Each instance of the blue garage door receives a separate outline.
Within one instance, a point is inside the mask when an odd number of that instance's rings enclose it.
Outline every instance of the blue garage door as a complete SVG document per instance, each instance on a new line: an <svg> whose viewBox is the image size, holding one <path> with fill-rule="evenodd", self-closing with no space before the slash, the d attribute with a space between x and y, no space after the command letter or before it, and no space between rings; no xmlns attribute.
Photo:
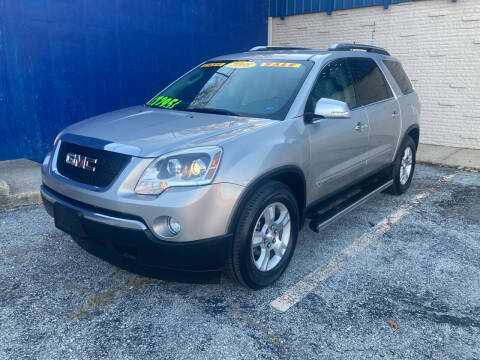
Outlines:
<svg viewBox="0 0 480 360"><path fill-rule="evenodd" d="M226 1L222 0L145 0L141 1L123 0L97 1L86 0L64 1L40 0L0 1L0 160L24 157L39 161L51 147L55 135L63 128L72 123L97 114L144 102L162 88L184 72L205 59L227 53L242 51L267 42L267 0Z"/></svg>

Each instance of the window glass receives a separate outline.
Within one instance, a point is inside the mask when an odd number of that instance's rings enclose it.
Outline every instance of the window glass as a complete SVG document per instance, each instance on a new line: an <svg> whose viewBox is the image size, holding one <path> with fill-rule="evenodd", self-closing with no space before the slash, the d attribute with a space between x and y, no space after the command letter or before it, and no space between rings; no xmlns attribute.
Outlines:
<svg viewBox="0 0 480 360"><path fill-rule="evenodd" d="M281 61L249 60L247 61L235 61L211 62L203 64L175 82L148 102L146 106L183 111L195 111L200 112L265 118L281 120L285 117L297 93L313 64L308 61Z"/></svg>
<svg viewBox="0 0 480 360"><path fill-rule="evenodd" d="M354 86L353 85L353 79L345 60L341 59L332 62L325 66L318 77L307 103L305 112L313 113L314 111L315 105L319 99L324 98L332 99L346 102L351 109L356 107Z"/></svg>
<svg viewBox="0 0 480 360"><path fill-rule="evenodd" d="M357 98L357 102L358 106L363 106L387 99L393 96L391 90L377 65L372 59L364 58L350 58L349 60L351 69L355 84L355 91Z"/></svg>
<svg viewBox="0 0 480 360"><path fill-rule="evenodd" d="M384 63L394 78L396 82L400 88L403 94L407 94L412 92L413 88L411 83L401 64L399 62L390 60L383 60Z"/></svg>

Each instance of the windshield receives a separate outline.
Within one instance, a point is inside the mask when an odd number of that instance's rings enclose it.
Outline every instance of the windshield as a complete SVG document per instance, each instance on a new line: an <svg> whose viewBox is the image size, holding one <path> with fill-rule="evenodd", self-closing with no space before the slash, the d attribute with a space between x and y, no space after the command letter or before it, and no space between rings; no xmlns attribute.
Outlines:
<svg viewBox="0 0 480 360"><path fill-rule="evenodd" d="M194 69L165 89L146 104L148 106L167 109L204 112L220 114L265 118L281 120L285 117L297 93L313 63L306 61L288 61L276 62L260 60L252 61L231 61L206 63Z"/></svg>

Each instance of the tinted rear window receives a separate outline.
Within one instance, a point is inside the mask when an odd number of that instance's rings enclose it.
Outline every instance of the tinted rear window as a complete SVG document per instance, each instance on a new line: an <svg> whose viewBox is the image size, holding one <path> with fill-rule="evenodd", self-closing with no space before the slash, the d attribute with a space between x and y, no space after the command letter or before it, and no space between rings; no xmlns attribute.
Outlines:
<svg viewBox="0 0 480 360"><path fill-rule="evenodd" d="M403 94L407 94L412 92L413 88L411 83L401 64L398 62L390 60L384 60L383 62L386 66L400 88Z"/></svg>
<svg viewBox="0 0 480 360"><path fill-rule="evenodd" d="M393 96L391 90L384 77L381 71L373 60L368 58L350 58L349 61L355 85L355 91L357 99L357 106L362 106L385 100Z"/></svg>

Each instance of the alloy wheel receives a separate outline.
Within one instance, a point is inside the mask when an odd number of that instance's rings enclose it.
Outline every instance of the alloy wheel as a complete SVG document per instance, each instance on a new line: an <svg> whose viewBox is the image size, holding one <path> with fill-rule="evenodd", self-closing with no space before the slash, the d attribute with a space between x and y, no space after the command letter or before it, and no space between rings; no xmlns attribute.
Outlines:
<svg viewBox="0 0 480 360"><path fill-rule="evenodd" d="M269 271L276 267L280 262L285 254L291 239L291 231L290 214L287 207L283 204L278 202L267 205L257 220L252 237L251 246L251 252L254 264L259 271Z"/></svg>
<svg viewBox="0 0 480 360"><path fill-rule="evenodd" d="M404 185L407 183L410 177L412 169L413 157L413 152L410 146L407 146L404 151L401 162L400 167L400 179L399 179L401 184Z"/></svg>

